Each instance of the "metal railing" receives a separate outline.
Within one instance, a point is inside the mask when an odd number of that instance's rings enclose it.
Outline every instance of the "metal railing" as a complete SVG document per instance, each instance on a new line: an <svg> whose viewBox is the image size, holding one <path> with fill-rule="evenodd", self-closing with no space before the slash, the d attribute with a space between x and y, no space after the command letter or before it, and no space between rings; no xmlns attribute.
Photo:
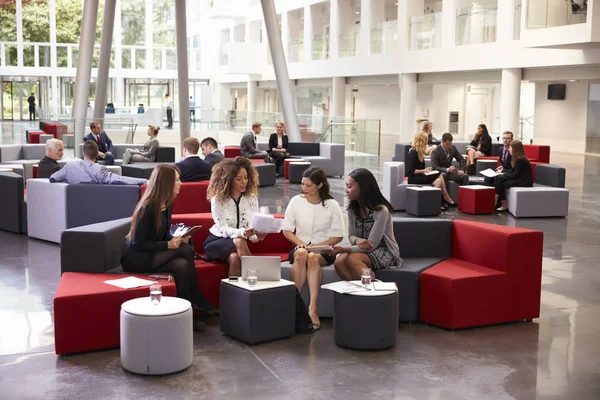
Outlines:
<svg viewBox="0 0 600 400"><path fill-rule="evenodd" d="M410 23L409 50L426 50L436 48L441 48L442 44L442 12L437 12L435 13L412 17Z"/></svg>

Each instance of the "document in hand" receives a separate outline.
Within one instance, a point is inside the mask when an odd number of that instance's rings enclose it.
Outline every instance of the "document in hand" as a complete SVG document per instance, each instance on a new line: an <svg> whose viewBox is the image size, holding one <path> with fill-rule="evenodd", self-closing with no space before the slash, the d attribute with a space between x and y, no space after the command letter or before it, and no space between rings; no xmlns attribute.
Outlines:
<svg viewBox="0 0 600 400"><path fill-rule="evenodd" d="M486 177L490 177L490 178L503 174L500 172L495 172L497 171L490 169L492 168L489 168L479 172Z"/></svg>
<svg viewBox="0 0 600 400"><path fill-rule="evenodd" d="M250 213L249 217L250 219L250 228L254 229L256 232L265 233L279 233L282 229L283 219L276 218L272 215L268 214L254 213Z"/></svg>
<svg viewBox="0 0 600 400"><path fill-rule="evenodd" d="M334 291L340 293L354 293L352 292L370 290L361 285L346 281L339 281L331 283L322 285L320 288Z"/></svg>
<svg viewBox="0 0 600 400"><path fill-rule="evenodd" d="M434 175L439 174L439 171L435 170L433 170L431 171L426 173L425 175Z"/></svg>

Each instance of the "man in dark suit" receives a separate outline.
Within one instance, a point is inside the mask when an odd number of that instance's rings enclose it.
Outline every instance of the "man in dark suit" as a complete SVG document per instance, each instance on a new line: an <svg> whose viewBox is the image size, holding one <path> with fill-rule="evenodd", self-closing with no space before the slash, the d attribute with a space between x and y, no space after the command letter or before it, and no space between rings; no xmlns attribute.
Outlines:
<svg viewBox="0 0 600 400"><path fill-rule="evenodd" d="M195 137L185 138L183 145L183 155L186 158L175 165L180 169L180 178L181 182L196 182L206 180L210 180L212 165L198 156L198 152L200 147L200 142Z"/></svg>
<svg viewBox="0 0 600 400"><path fill-rule="evenodd" d="M496 172L502 172L503 174L511 170L512 166L512 159L511 155L509 151L510 145L513 140L513 132L507 131L502 134L503 147L498 149L497 153L495 155L499 157L499 160L501 165L496 168ZM495 187L495 178L484 177L484 185Z"/></svg>
<svg viewBox="0 0 600 400"><path fill-rule="evenodd" d="M62 168L57 161L62 159L64 152L64 144L61 140L53 138L47 141L45 145L46 155L38 164L38 178L50 178L50 176Z"/></svg>
<svg viewBox="0 0 600 400"><path fill-rule="evenodd" d="M99 123L95 121L90 123L91 134L90 133L84 137L84 142L88 140L94 141L98 146L98 156L96 162L102 163L106 165L114 165L113 144L111 140L107 135L104 130L102 130Z"/></svg>
<svg viewBox="0 0 600 400"><path fill-rule="evenodd" d="M208 138L203 139L201 143L202 153L204 156L204 160L208 162L212 165L214 165L223 160L224 156L222 152L218 149L218 145L215 139L211 137L206 137Z"/></svg>
<svg viewBox="0 0 600 400"><path fill-rule="evenodd" d="M452 143L453 141L453 136L449 133L443 133L440 146L433 150L431 154L431 166L432 170L436 170L443 174L445 181L453 181L460 185L468 185L469 181L468 175L463 170L465 162L464 158ZM454 159L460 163L460 168L453 166L452 162Z"/></svg>
<svg viewBox="0 0 600 400"><path fill-rule="evenodd" d="M242 138L240 144L241 152L242 156L246 157L250 159L263 159L267 164L269 161L269 156L267 152L258 150L256 144L256 140L255 135L260 134L262 128L262 124L258 122L254 122L252 126L252 130L245 134Z"/></svg>

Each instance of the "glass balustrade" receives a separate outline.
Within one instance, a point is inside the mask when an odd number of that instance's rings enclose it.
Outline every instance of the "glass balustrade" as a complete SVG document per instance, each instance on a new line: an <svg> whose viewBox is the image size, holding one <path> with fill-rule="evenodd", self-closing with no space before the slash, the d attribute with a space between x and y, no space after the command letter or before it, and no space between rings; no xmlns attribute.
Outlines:
<svg viewBox="0 0 600 400"><path fill-rule="evenodd" d="M346 32L339 35L339 57L353 57L358 54L359 44L359 38L360 26L356 25Z"/></svg>
<svg viewBox="0 0 600 400"><path fill-rule="evenodd" d="M371 44L370 51L371 54L378 54L395 52L399 50L398 43L398 20L392 20L375 24L371 31L370 40Z"/></svg>
<svg viewBox="0 0 600 400"><path fill-rule="evenodd" d="M426 50L436 48L441 48L442 44L442 12L437 12L435 13L412 17L410 23L409 42L409 50Z"/></svg>
<svg viewBox="0 0 600 400"><path fill-rule="evenodd" d="M472 4L471 6L461 8L457 10L456 25L456 45L478 44L492 42L496 42L497 10L497 4L490 4L486 5L478 4Z"/></svg>
<svg viewBox="0 0 600 400"><path fill-rule="evenodd" d="M329 35L319 37L315 37L312 42L312 60L325 60L329 58Z"/></svg>
<svg viewBox="0 0 600 400"><path fill-rule="evenodd" d="M513 35L513 39L517 40L520 39L521 27L522 4L522 0L515 0L514 20Z"/></svg>
<svg viewBox="0 0 600 400"><path fill-rule="evenodd" d="M302 38L289 42L288 53L288 62L302 62L304 59L304 47Z"/></svg>
<svg viewBox="0 0 600 400"><path fill-rule="evenodd" d="M587 19L587 0L575 0L571 1L559 0L529 0L527 6L527 18L526 25L529 30L562 26L582 23L586 23Z"/></svg>

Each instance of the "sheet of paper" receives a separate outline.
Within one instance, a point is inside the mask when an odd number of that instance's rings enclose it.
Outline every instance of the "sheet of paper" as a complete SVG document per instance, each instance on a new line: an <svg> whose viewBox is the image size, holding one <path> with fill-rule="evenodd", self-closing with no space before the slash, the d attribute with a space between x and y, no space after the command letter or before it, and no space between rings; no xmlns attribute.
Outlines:
<svg viewBox="0 0 600 400"><path fill-rule="evenodd" d="M140 287L153 285L158 282L154 281L137 278L137 277L130 276L128 277L119 279L109 280L104 281L104 283L115 286L125 289Z"/></svg>
<svg viewBox="0 0 600 400"><path fill-rule="evenodd" d="M439 171L435 170L433 170L429 172L424 175L434 175L439 174Z"/></svg>
<svg viewBox="0 0 600 400"><path fill-rule="evenodd" d="M479 172L486 177L493 177L503 174L495 171L491 169L492 168L489 168Z"/></svg>
<svg viewBox="0 0 600 400"><path fill-rule="evenodd" d="M373 288L374 290L379 291L397 291L397 286L395 282L372 282Z"/></svg>
<svg viewBox="0 0 600 400"><path fill-rule="evenodd" d="M369 290L361 285L346 281L340 281L331 283L320 286L321 288L334 291L340 293L351 293L359 291L364 291Z"/></svg>
<svg viewBox="0 0 600 400"><path fill-rule="evenodd" d="M263 233L279 233L282 229L283 219L273 217L273 215L257 213L250 213L249 217L250 219L250 228L254 229L258 232Z"/></svg>

